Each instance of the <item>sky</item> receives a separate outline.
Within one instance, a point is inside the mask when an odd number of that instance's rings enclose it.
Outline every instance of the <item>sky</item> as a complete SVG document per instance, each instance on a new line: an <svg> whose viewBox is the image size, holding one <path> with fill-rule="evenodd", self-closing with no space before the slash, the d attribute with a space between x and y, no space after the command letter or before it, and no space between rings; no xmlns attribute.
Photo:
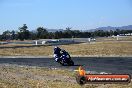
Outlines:
<svg viewBox="0 0 132 88"><path fill-rule="evenodd" d="M67 27L72 27L72 29L80 30L84 30L93 29L98 27L115 26L113 27L121 26L132 25L132 0L0 0L0 32L2 32L8 30L18 30L18 26L19 27L23 26L23 24L27 24L29 30L34 30L38 27L44 27L50 29L64 29Z"/></svg>

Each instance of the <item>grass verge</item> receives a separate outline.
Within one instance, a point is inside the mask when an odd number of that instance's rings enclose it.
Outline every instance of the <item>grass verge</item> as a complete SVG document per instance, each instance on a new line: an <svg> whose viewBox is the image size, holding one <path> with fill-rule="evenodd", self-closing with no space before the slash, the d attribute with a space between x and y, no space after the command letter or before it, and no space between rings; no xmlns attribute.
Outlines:
<svg viewBox="0 0 132 88"><path fill-rule="evenodd" d="M99 84L87 84L83 86L80 86L80 85L76 83L75 76L75 72L64 69L52 69L40 67L36 67L22 66L10 65L6 65L0 64L0 88L132 88L132 83L124 85L122 84L105 84L107 85Z"/></svg>
<svg viewBox="0 0 132 88"><path fill-rule="evenodd" d="M78 44L62 45L58 46L66 50L72 55L79 55L83 56L86 55L93 56L91 55L100 56L117 56L115 55L120 56L128 56L132 55L132 42L127 42L123 41L125 42L119 41L109 41L105 42L101 42L89 43L91 44L87 43ZM48 56L53 55L53 48L55 47L51 46L41 46L37 47L29 47L23 48L25 47L21 48L6 48L0 49L0 56L18 56L20 55L25 56L29 55L30 56Z"/></svg>

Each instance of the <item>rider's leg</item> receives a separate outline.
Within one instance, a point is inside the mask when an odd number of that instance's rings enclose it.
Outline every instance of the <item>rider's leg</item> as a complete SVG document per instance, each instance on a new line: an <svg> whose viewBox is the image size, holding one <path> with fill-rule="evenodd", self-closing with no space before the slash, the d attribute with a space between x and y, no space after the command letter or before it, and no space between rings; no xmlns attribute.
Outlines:
<svg viewBox="0 0 132 88"><path fill-rule="evenodd" d="M55 61L58 62L60 61L60 57L56 54L54 54Z"/></svg>

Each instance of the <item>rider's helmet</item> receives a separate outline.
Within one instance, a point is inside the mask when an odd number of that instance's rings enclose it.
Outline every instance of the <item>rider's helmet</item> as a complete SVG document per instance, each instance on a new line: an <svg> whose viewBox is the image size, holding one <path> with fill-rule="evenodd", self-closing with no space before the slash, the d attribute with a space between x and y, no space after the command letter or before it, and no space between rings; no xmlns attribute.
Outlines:
<svg viewBox="0 0 132 88"><path fill-rule="evenodd" d="M54 55L56 55L58 57L62 56L61 55L61 49L59 47L55 46L54 49Z"/></svg>
<svg viewBox="0 0 132 88"><path fill-rule="evenodd" d="M60 49L57 45L56 47L55 45L54 50L56 49L56 50Z"/></svg>
<svg viewBox="0 0 132 88"><path fill-rule="evenodd" d="M54 51L56 54L60 53L61 49L57 46L54 47Z"/></svg>

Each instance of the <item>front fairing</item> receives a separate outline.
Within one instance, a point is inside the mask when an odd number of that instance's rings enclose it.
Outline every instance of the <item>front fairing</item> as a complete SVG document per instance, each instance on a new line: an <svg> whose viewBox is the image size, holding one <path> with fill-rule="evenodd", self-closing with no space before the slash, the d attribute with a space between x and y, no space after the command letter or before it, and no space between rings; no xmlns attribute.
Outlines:
<svg viewBox="0 0 132 88"><path fill-rule="evenodd" d="M63 58L62 58L65 63L69 62L70 58L70 56L68 55L63 55Z"/></svg>

